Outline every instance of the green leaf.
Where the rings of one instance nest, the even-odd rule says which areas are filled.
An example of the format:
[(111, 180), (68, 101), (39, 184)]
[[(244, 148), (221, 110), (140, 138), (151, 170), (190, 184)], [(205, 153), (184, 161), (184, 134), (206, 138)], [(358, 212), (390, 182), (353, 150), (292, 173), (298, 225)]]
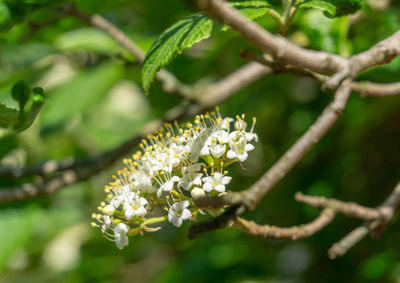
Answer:
[(17, 101), (18, 101), (20, 108), (21, 112), (23, 110), (25, 105), (28, 101), (30, 96), (31, 90), (29, 85), (24, 81), (18, 81), (12, 88), (12, 97)]
[(340, 16), (353, 13), (360, 9), (361, 9), (361, 0), (304, 0), (295, 4), (299, 8), (314, 8), (322, 10), (325, 16), (331, 18)]
[(314, 8), (322, 10), (327, 17), (334, 17), (336, 13), (336, 7), (328, 2), (316, 0), (311, 0), (309, 1), (305, 1), (301, 2), (296, 5), (299, 8)]
[(10, 108), (4, 105), (5, 104), (0, 104), (0, 137), (2, 137), (22, 131), (28, 128), (33, 122), (40, 111), (43, 104), (45, 98), (43, 89), (38, 87), (31, 89), (29, 85), (26, 82), (20, 81), (13, 86), (12, 91), (12, 97), (18, 102), (20, 107), (19, 110)]
[(18, 111), (15, 109), (9, 108), (4, 105), (5, 104), (0, 104), (0, 128), (9, 128), (11, 124), (18, 120), (19, 115), (19, 111)]
[[(177, 22), (162, 33), (153, 44), (148, 51), (144, 60), (142, 70), (142, 84), (144, 89), (147, 93), (154, 78), (157, 72), (185, 49), (192, 47), (195, 44), (210, 37), (218, 32), (227, 30), (229, 27), (218, 24), (202, 13), (196, 13), (185, 18)], [(253, 19), (266, 15), (272, 7), (265, 1), (239, 1), (228, 3), (232, 6), (239, 10), (246, 17)]]

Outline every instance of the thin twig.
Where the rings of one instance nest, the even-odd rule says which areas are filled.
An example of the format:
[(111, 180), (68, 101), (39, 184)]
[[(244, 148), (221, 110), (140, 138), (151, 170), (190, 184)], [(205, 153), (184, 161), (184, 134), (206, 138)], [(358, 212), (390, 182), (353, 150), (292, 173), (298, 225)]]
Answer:
[(346, 202), (330, 198), (326, 198), (321, 196), (313, 196), (305, 195), (300, 192), (295, 194), (295, 199), (300, 202), (303, 202), (311, 206), (318, 208), (329, 208), (335, 211), (350, 217), (360, 218), (366, 220), (374, 220), (379, 218), (382, 216), (379, 210), (374, 208), (365, 207), (353, 202)]
[(365, 81), (361, 81), (359, 82), (354, 82), (352, 87), (353, 91), (357, 92), (363, 97), (378, 97), (376, 98), (391, 96), (400, 95), (400, 83), (376, 83)]
[[(265, 66), (270, 69), (274, 74), (291, 73), (302, 76), (305, 76), (313, 78), (319, 81), (320, 83), (325, 84), (328, 78), (328, 76), (318, 74), (292, 65), (284, 64), (284, 63), (268, 59), (266, 55), (262, 56), (252, 51), (248, 50), (243, 50), (240, 55), (246, 60), (250, 61), (254, 61), (259, 63)], [(352, 91), (359, 94), (362, 97), (371, 97), (380, 98), (390, 96), (400, 95), (400, 83), (378, 83), (367, 81), (358, 81), (352, 83)]]
[(250, 235), (255, 236), (260, 236), (265, 238), (278, 239), (282, 239), (287, 238), (295, 240), (308, 237), (314, 234), (322, 229), (330, 223), (331, 223), (335, 216), (334, 210), (328, 208), (323, 210), (318, 217), (309, 223), (298, 226), (288, 227), (282, 227), (267, 225), (260, 225), (252, 221), (248, 221), (239, 217), (233, 221), (233, 226), (236, 228)]
[(382, 233), (387, 224), (390, 222), (394, 214), (400, 203), (400, 181), (395, 188), (389, 196), (382, 205), (376, 208), (380, 211), (382, 217), (380, 217), (375, 220), (368, 222), (361, 226), (355, 229), (338, 242), (336, 243), (329, 249), (328, 254), (331, 259), (342, 256), (351, 248), (355, 245), (371, 232), (376, 232), (377, 229), (379, 233)]

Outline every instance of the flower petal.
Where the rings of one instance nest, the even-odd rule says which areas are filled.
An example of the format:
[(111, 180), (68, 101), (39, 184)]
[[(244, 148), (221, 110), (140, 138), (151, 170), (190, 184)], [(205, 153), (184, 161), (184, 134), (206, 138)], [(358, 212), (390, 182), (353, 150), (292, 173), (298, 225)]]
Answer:
[(227, 153), (227, 158), (232, 159), (236, 158), (237, 156), (237, 155), (233, 150), (229, 150)]
[(181, 216), (182, 220), (186, 220), (191, 218), (192, 216), (192, 215), (190, 211), (191, 210), (186, 209), (185, 208), (182, 212)]
[(115, 237), (115, 242), (118, 248), (118, 249), (122, 250), (123, 248), (129, 244), (129, 240), (127, 236), (124, 234), (118, 234), (120, 235)]
[(254, 146), (251, 144), (249, 143), (245, 145), (244, 149), (247, 153), (247, 151), (251, 151), (254, 150)]
[(239, 155), (238, 154), (238, 159), (242, 162), (243, 162), (247, 159), (248, 155), (248, 154), (249, 153), (245, 152), (243, 153)]
[(209, 192), (211, 192), (213, 188), (210, 182), (206, 182), (203, 186), (204, 191)]
[(221, 184), (217, 186), (216, 185), (215, 190), (218, 192), (224, 192), (225, 190), (225, 186)]
[(146, 209), (142, 206), (138, 208), (135, 213), (136, 216), (142, 216), (146, 214), (147, 213)]
[(224, 176), (222, 179), (222, 184), (225, 185), (229, 184), (232, 179), (232, 177), (228, 176)]

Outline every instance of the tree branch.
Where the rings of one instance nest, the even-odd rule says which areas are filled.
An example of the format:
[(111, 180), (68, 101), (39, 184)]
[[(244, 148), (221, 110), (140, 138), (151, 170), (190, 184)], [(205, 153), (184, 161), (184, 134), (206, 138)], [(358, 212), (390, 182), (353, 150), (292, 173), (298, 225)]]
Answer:
[[(265, 66), (270, 69), (274, 74), (291, 73), (302, 76), (310, 77), (319, 81), (320, 83), (325, 84), (328, 79), (327, 76), (318, 74), (292, 65), (285, 64), (281, 62), (275, 61), (267, 55), (260, 55), (252, 51), (248, 50), (243, 50), (240, 55), (246, 60), (249, 61), (254, 61), (259, 63)], [(382, 97), (400, 95), (400, 83), (376, 83), (368, 81), (359, 81), (352, 83), (352, 91), (358, 93), (362, 97)]]
[(390, 62), (395, 57), (400, 54), (400, 31), (397, 31), (396, 33), (384, 40), (376, 44), (372, 47), (366, 51), (355, 55), (349, 58), (350, 62), (351, 70), (351, 74), (354, 76), (360, 72), (375, 66), (385, 64)]
[(256, 23), (250, 20), (241, 14), (233, 7), (226, 5), (225, 1), (217, 0), (198, 0), (197, 2), (200, 9), (204, 10), (214, 18), (219, 21), (228, 25), (238, 32), (245, 38), (263, 51), (270, 54), (282, 62), (292, 64), (301, 68), (310, 70), (325, 74), (332, 74), (343, 68), (347, 61), (343, 58), (337, 55), (331, 54), (324, 52), (304, 49), (294, 44), (282, 37), (273, 35)]
[(389, 96), (400, 95), (400, 83), (386, 83), (388, 84), (377, 83), (365, 81), (360, 81), (362, 82), (354, 82), (352, 87), (353, 91), (360, 93), (360, 96), (365, 97), (385, 97)]
[(394, 213), (398, 207), (400, 203), (400, 181), (395, 188), (383, 204), (376, 208), (379, 212), (379, 217), (372, 221), (368, 221), (361, 226), (355, 229), (343, 238), (343, 239), (336, 243), (329, 249), (328, 254), (331, 259), (342, 256), (351, 248), (355, 245), (370, 233), (374, 233), (376, 236), (381, 234), (384, 230), (393, 217)]
[(325, 75), (333, 75), (326, 82), (326, 86), (331, 89), (336, 89), (343, 80), (347, 78), (355, 79), (359, 72), (377, 65), (388, 63), (396, 56), (400, 54), (400, 30), (388, 38), (378, 43), (366, 51), (355, 55), (347, 59), (337, 55), (324, 52), (305, 49), (294, 44), (282, 37), (274, 35), (241, 14), (233, 7), (226, 5), (226, 2), (222, 0), (197, 0), (199, 8), (204, 10), (218, 21), (228, 25), (241, 34), (245, 38), (263, 51), (271, 55), (278, 61), (286, 64), (290, 64), (303, 69), (307, 69)]
[(318, 217), (309, 223), (298, 226), (288, 227), (280, 227), (268, 225), (260, 225), (252, 221), (248, 221), (239, 217), (234, 220), (233, 225), (236, 228), (250, 235), (255, 236), (260, 236), (265, 238), (278, 239), (282, 239), (287, 238), (295, 240), (308, 237), (314, 234), (322, 229), (330, 223), (331, 223), (335, 216), (334, 210), (328, 208), (323, 210)]
[(366, 220), (373, 220), (382, 217), (381, 213), (378, 209), (365, 207), (353, 202), (346, 202), (334, 199), (327, 198), (320, 196), (309, 196), (305, 195), (298, 191), (295, 196), (296, 200), (317, 208), (329, 208), (337, 212), (339, 212), (347, 216), (352, 217), (358, 218)]

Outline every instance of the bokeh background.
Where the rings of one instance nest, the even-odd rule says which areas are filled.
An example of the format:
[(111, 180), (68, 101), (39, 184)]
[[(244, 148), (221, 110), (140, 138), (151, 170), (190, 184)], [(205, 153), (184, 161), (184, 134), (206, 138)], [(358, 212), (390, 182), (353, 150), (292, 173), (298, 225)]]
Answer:
[[(103, 189), (114, 171), (122, 166), (117, 164), (84, 182), (68, 187), (53, 195), (0, 207), (0, 282), (282, 282), (400, 282), (400, 231), (397, 214), (381, 239), (365, 239), (342, 258), (332, 261), (327, 258), (327, 249), (358, 225), (360, 221), (338, 216), (332, 224), (310, 238), (296, 241), (255, 238), (230, 228), (208, 233), (194, 240), (187, 239), (188, 222), (179, 231), (166, 222), (161, 231), (132, 239), (130, 245), (120, 252), (113, 243), (102, 238), (99, 230), (90, 227), (91, 215), (104, 196)], [(0, 140), (1, 165), (22, 166), (51, 159), (80, 158), (114, 148), (139, 132), (146, 122), (159, 117), (182, 100), (177, 95), (163, 92), (158, 82), (153, 84), (149, 96), (145, 96), (140, 85), (141, 69), (123, 48), (105, 34), (70, 17), (63, 18), (32, 33), (28, 21), (40, 22), (54, 17), (56, 12), (52, 8), (35, 11), (0, 37), (0, 101), (10, 106), (17, 106), (10, 96), (11, 86), (20, 79), (44, 88), (47, 94), (45, 105), (38, 118), (28, 130)], [(357, 202), (367, 206), (376, 206), (384, 200), (400, 179), (400, 96), (369, 100), (352, 94), (345, 113), (333, 128), (306, 156), (264, 199), (255, 211), (246, 214), (245, 218), (274, 225), (289, 226), (309, 222), (319, 211), (294, 201), (296, 191)], [(318, 83), (310, 79), (288, 74), (266, 76), (233, 96), (220, 106), (223, 116), (245, 113), (247, 117), (257, 117), (256, 131), (259, 136), (259, 142), (242, 169), (238, 166), (233, 168), (233, 180), (228, 188), (244, 189), (257, 180), (312, 123), (332, 98), (332, 94), (322, 91)], [(394, 1), (365, 1), (360, 16), (328, 19), (319, 10), (302, 10), (297, 13), (289, 32), (289, 38), (302, 46), (332, 52), (346, 56), (362, 51), (400, 29), (399, 3)], [(78, 0), (78, 9), (89, 14), (100, 13), (119, 27), (146, 51), (158, 35), (170, 25), (193, 12), (183, 1)], [(238, 54), (242, 48), (253, 48), (233, 32), (226, 32), (195, 46), (169, 64), (167, 68), (185, 83), (203, 85), (219, 79), (246, 63)], [(400, 80), (400, 57), (388, 64), (363, 73), (360, 78), (380, 82), (394, 82)], [(0, 178), (0, 187), (9, 188), (33, 180)], [(276, 33), (277, 27), (271, 19), (264, 17), (257, 21), (269, 30)], [(281, 2), (270, 1), (278, 10)]]

